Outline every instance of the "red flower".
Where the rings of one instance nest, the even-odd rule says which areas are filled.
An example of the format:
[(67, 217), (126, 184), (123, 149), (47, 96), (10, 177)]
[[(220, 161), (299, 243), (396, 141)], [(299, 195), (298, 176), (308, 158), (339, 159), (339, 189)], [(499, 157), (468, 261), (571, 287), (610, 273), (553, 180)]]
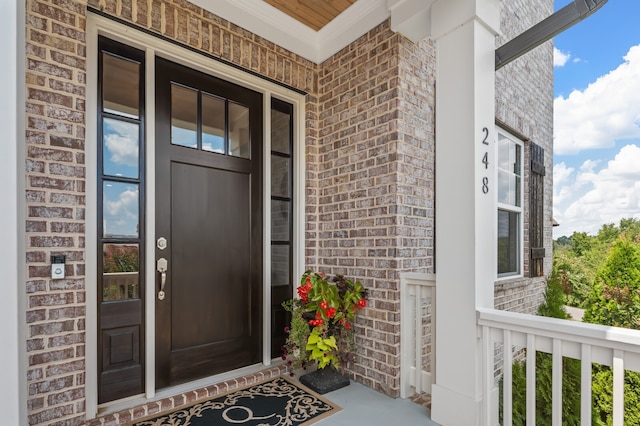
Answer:
[(327, 301), (325, 300), (324, 300), (320, 303), (320, 307), (323, 309), (327, 309), (328, 305)]

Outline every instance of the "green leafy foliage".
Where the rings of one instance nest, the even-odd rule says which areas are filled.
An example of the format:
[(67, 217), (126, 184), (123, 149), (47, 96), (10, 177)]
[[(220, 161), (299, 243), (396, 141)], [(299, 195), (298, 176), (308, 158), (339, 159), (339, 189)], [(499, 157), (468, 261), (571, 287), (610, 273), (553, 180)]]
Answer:
[(324, 368), (330, 365), (336, 368), (344, 367), (352, 359), (355, 342), (353, 326), (357, 312), (366, 307), (366, 291), (360, 282), (349, 280), (338, 274), (330, 281), (325, 274), (306, 271), (303, 275), (297, 291), (299, 298), (288, 300), (283, 303), (283, 307), (292, 314), (291, 324), (286, 330), (288, 334), (282, 357), (294, 371), (312, 362), (317, 362), (318, 368)]
[(635, 329), (640, 328), (640, 249), (637, 244), (625, 237), (620, 237), (613, 244), (606, 261), (597, 273), (588, 301), (588, 305), (583, 321), (597, 324), (610, 325)]
[[(610, 368), (605, 366), (595, 365), (593, 368), (592, 385), (593, 403), (593, 425), (602, 426), (608, 426), (612, 425), (612, 415), (613, 399), (612, 392), (613, 374)], [(635, 372), (625, 371), (624, 396), (624, 421), (626, 425), (640, 425), (640, 374)]]

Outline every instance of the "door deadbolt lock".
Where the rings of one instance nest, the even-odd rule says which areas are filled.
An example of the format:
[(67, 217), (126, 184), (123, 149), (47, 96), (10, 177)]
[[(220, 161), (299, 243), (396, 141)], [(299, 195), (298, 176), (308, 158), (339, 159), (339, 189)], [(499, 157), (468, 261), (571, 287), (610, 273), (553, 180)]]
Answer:
[(160, 250), (164, 250), (167, 246), (167, 240), (163, 237), (161, 237), (157, 239), (157, 248)]

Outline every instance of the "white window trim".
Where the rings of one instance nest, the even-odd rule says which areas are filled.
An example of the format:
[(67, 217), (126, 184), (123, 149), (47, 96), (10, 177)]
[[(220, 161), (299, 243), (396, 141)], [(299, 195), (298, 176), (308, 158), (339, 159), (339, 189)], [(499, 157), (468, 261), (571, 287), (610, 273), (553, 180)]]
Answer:
[[(518, 257), (518, 273), (512, 273), (498, 274), (497, 268), (497, 264), (495, 265), (496, 271), (496, 281), (498, 282), (520, 278), (524, 278), (524, 193), (525, 171), (525, 158), (524, 141), (518, 137), (501, 127), (496, 126), (496, 137), (494, 158), (498, 161), (498, 140), (500, 133), (512, 141), (519, 145), (521, 150), (520, 199), (520, 207), (498, 202), (498, 197), (496, 192), (496, 219), (494, 223), (496, 239), (498, 235), (497, 214), (498, 210), (501, 210), (518, 213), (519, 214)], [(495, 176), (494, 180), (498, 185), (498, 172), (499, 168), (496, 164), (495, 171)], [(497, 238), (495, 244), (495, 258), (498, 262)]]
[(256, 366), (203, 379), (156, 393), (155, 388), (155, 317), (154, 313), (155, 295), (155, 274), (147, 273), (145, 285), (145, 385), (146, 393), (141, 396), (129, 398), (100, 406), (101, 414), (129, 407), (176, 392), (181, 392), (238, 376), (271, 364), (270, 345), (270, 297), (271, 293), (270, 244), (271, 208), (266, 201), (270, 200), (270, 155), (271, 151), (270, 130), (271, 98), (277, 98), (292, 104), (294, 108), (294, 205), (293, 242), (294, 246), (293, 267), (293, 277), (300, 276), (304, 270), (305, 132), (305, 96), (297, 92), (154, 36), (90, 12), (87, 16), (87, 109), (85, 155), (87, 172), (86, 183), (86, 318), (86, 414), (88, 419), (95, 418), (98, 412), (97, 393), (98, 389), (97, 364), (97, 291), (95, 279), (97, 275), (96, 253), (97, 241), (97, 140), (97, 76), (98, 36), (103, 35), (146, 52), (145, 100), (146, 104), (146, 213), (146, 252), (145, 267), (147, 271), (155, 271), (155, 215), (151, 214), (155, 211), (155, 145), (149, 141), (155, 141), (155, 78), (154, 59), (156, 55), (261, 93), (264, 99), (263, 162), (263, 230), (264, 252), (263, 287), (263, 363)]

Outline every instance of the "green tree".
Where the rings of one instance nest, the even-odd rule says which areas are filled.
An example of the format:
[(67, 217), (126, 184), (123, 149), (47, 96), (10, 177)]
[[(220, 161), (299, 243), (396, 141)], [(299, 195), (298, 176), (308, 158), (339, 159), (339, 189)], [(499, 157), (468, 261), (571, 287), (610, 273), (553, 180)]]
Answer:
[(589, 304), (585, 312), (584, 321), (592, 323), (636, 329), (640, 328), (640, 293), (640, 250), (638, 246), (627, 238), (619, 238), (613, 245), (604, 264), (597, 273), (589, 298)]
[[(636, 329), (640, 328), (640, 247), (623, 233), (613, 244), (605, 262), (598, 272), (589, 299), (589, 306), (585, 312), (583, 321), (592, 323)], [(594, 425), (610, 425), (612, 421), (612, 371), (608, 366), (594, 365), (592, 390), (594, 403), (593, 420)], [(640, 424), (640, 373), (626, 371), (625, 376), (625, 424)], [(636, 226), (634, 223), (627, 223), (626, 233)]]

